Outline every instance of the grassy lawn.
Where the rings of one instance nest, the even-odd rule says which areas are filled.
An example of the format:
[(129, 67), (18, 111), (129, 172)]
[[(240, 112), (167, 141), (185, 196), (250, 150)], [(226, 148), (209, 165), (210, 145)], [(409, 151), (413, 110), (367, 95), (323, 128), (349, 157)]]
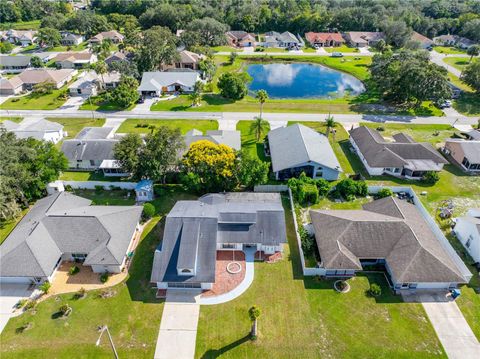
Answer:
[(87, 127), (99, 127), (103, 126), (105, 122), (105, 118), (94, 118), (96, 119), (88, 118), (57, 118), (46, 118), (47, 120), (59, 123), (64, 126), (64, 131), (68, 132), (66, 139), (70, 139), (75, 137), (82, 128)]
[[(113, 355), (107, 337), (103, 337), (99, 347), (94, 346), (99, 334), (97, 328), (101, 325), (108, 325), (120, 358), (153, 358), (163, 307), (162, 301), (155, 299), (155, 293), (150, 287), (149, 282), (154, 251), (163, 233), (163, 217), (178, 199), (192, 199), (192, 196), (174, 187), (167, 187), (154, 202), (157, 214), (146, 227), (142, 235), (142, 240), (135, 252), (128, 279), (123, 283), (112, 287), (115, 296), (104, 300), (98, 296), (99, 291), (89, 291), (85, 299), (74, 300), (72, 294), (61, 295), (43, 301), (37, 306), (36, 313), (27, 312), (10, 320), (0, 337), (1, 344), (0, 353), (1, 358), (71, 358), (74, 352), (76, 358), (109, 358)], [(53, 319), (55, 314), (63, 303), (68, 303), (74, 310), (67, 319)], [(113, 199), (85, 191), (81, 195), (92, 196), (99, 203), (113, 203)], [(32, 323), (32, 328), (20, 334), (16, 333), (17, 328), (29, 322)], [(118, 198), (118, 204), (129, 204), (129, 202)]]
[(238, 52), (243, 50), (241, 49), (228, 46), (218, 46), (216, 47), (212, 47), (211, 49), (215, 52)]
[[(200, 120), (178, 119), (167, 120), (149, 119), (127, 119), (122, 124), (117, 131), (117, 133), (149, 133), (152, 131), (148, 126), (153, 126), (157, 127), (164, 126), (172, 128), (179, 128), (183, 134), (184, 134), (193, 129), (199, 130), (205, 133), (208, 130), (218, 130), (218, 122), (215, 120)], [(139, 127), (139, 125), (145, 125), (146, 123), (147, 127)]]
[(330, 52), (328, 53), (338, 52), (353, 53), (357, 53), (359, 52), (358, 48), (350, 47), (346, 45), (341, 45), (343, 46), (335, 47), (324, 47), (325, 51)]
[(10, 98), (1, 105), (2, 109), (7, 110), (51, 110), (59, 108), (66, 101), (66, 97), (64, 97), (66, 90), (66, 85), (61, 89), (53, 90), (51, 94), (45, 94), (43, 95), (39, 94), (31, 93), (25, 96), (15, 97)]
[(23, 119), (23, 117), (1, 117), (0, 119), (0, 123), (1, 123), (6, 120), (7, 120), (17, 123), (21, 122)]
[(62, 172), (59, 178), (60, 180), (69, 181), (120, 181), (121, 178), (117, 177), (112, 177), (108, 178), (104, 176), (102, 172), (86, 171), (66, 171)]
[(134, 108), (136, 105), (135, 103), (126, 108), (123, 107), (116, 103), (105, 100), (105, 95), (101, 94), (100, 95), (94, 96), (82, 103), (78, 110), (109, 111), (128, 111)]
[(458, 99), (453, 102), (453, 106), (456, 110), (465, 115), (470, 116), (480, 116), (480, 94), (473, 93), (463, 92)]
[(281, 48), (267, 47), (258, 47), (263, 51), (257, 51), (255, 52), (259, 54), (264, 53), (278, 53), (285, 52), (289, 51), (285, 48)]
[(466, 50), (460, 49), (461, 48), (442, 46), (435, 46), (434, 49), (436, 52), (446, 54), (466, 54)]
[(466, 92), (473, 92), (473, 89), (462, 81), (461, 82), (460, 78), (453, 74), (449, 72), (448, 75), (448, 79), (453, 85)]
[[(286, 207), (288, 245), (285, 249), (285, 259), (274, 264), (255, 262), (255, 279), (250, 288), (241, 296), (233, 301), (221, 305), (201, 307), (196, 346), (196, 358), (310, 358), (362, 358), (373, 357), (378, 358), (397, 357), (414, 358), (438, 356), (445, 357), (440, 344), (420, 304), (402, 303), (400, 297), (391, 295), (380, 276), (360, 276), (349, 281), (352, 289), (348, 294), (339, 294), (333, 290), (333, 281), (318, 281), (312, 278), (303, 280), (290, 209)], [(249, 325), (248, 308), (255, 304), (261, 308), (262, 313), (259, 319), (259, 336), (255, 342), (248, 340)], [(374, 299), (364, 295), (372, 280), (382, 285), (383, 293), (381, 297)]]
[(316, 49), (309, 47), (305, 47), (301, 49), (303, 50), (302, 51), (305, 53), (316, 53)]
[(28, 209), (24, 209), (18, 217), (12, 220), (4, 222), (0, 222), (0, 244), (3, 243), (3, 242), (14, 228), (16, 225), (23, 217), (28, 211)]
[(85, 50), (88, 46), (88, 41), (85, 41), (80, 44), (75, 46), (57, 46), (45, 49), (45, 51), (50, 52), (59, 52), (76, 51), (80, 51)]
[(30, 21), (27, 21), (23, 22), (23, 21), (11, 23), (6, 23), (2, 24), (0, 28), (3, 30), (13, 29), (20, 30), (38, 30), (40, 26), (41, 20), (34, 20)]
[(252, 121), (244, 120), (240, 120), (236, 126), (236, 130), (241, 131), (241, 144), (242, 150), (248, 152), (251, 156), (257, 157), (263, 161), (270, 161), (270, 159), (265, 156), (263, 144), (265, 138), (270, 129), (269, 125), (265, 132), (264, 136), (257, 142), (255, 134), (251, 131), (251, 127)]
[(446, 63), (462, 71), (470, 62), (470, 58), (460, 57), (446, 57), (442, 60)]

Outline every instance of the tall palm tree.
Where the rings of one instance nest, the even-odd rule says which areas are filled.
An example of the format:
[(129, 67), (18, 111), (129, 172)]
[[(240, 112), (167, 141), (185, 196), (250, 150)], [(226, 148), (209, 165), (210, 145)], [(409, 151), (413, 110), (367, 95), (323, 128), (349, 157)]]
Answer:
[(97, 62), (92, 66), (97, 74), (101, 75), (102, 81), (102, 88), (105, 88), (104, 74), (108, 72), (108, 68), (105, 62), (101, 60)]
[(261, 90), (258, 91), (256, 95), (256, 100), (257, 98), (260, 104), (260, 116), (258, 117), (262, 118), (263, 112), (263, 106), (266, 101), (268, 98), (268, 94), (266, 90), (261, 89)]
[(257, 336), (257, 322), (258, 318), (261, 314), (261, 313), (260, 309), (256, 306), (254, 304), (249, 310), (249, 315), (250, 319), (252, 322), (251, 336), (254, 338), (258, 337)]
[(474, 56), (478, 56), (480, 53), (480, 45), (471, 45), (467, 50), (467, 54), (470, 55), (470, 59), (469, 62), (471, 62)]
[(327, 137), (328, 137), (332, 129), (337, 126), (337, 122), (334, 119), (332, 115), (331, 117), (330, 113), (325, 120), (325, 122), (327, 129), (326, 133)]
[(256, 137), (257, 143), (261, 139), (268, 128), (269, 124), (268, 122), (260, 117), (255, 117), (254, 121), (252, 123), (250, 128), (251, 132), (254, 132)]

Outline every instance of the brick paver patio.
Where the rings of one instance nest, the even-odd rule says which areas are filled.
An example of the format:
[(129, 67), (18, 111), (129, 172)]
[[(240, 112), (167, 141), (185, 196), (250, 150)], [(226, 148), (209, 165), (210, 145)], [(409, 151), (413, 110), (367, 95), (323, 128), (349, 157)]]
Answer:
[[(240, 251), (217, 251), (216, 267), (215, 282), (212, 289), (204, 292), (201, 296), (215, 296), (229, 292), (240, 284), (243, 280), (245, 276), (245, 270), (246, 266), (245, 261), (245, 254)], [(241, 272), (233, 274), (227, 271), (227, 265), (233, 261), (238, 262), (241, 266)]]

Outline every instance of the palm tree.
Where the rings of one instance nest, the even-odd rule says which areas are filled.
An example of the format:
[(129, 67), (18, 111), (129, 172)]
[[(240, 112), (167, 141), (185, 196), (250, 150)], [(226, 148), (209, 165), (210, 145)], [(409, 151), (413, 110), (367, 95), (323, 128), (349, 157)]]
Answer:
[(104, 76), (103, 75), (108, 72), (108, 69), (106, 63), (103, 61), (99, 61), (94, 64), (94, 69), (97, 74), (101, 75), (102, 81), (102, 88), (106, 87), (105, 86)]
[(258, 91), (256, 95), (256, 100), (257, 98), (260, 104), (260, 116), (258, 117), (262, 118), (263, 112), (263, 106), (266, 101), (268, 98), (268, 94), (266, 90), (261, 89), (261, 90)]
[(262, 138), (267, 129), (269, 125), (269, 123), (265, 120), (260, 117), (255, 117), (254, 121), (252, 123), (250, 128), (251, 132), (254, 132), (256, 137), (257, 143)]
[(192, 107), (198, 106), (201, 104), (202, 94), (202, 93), (204, 89), (204, 83), (200, 81), (197, 81), (194, 86), (194, 90), (192, 94), (191, 93), (189, 97), (192, 101)]
[(480, 45), (471, 45), (467, 50), (467, 54), (471, 56), (469, 62), (471, 62), (473, 58), (473, 56), (478, 56), (480, 53)]
[(328, 137), (330, 133), (332, 128), (336, 127), (337, 123), (331, 115), (329, 114), (325, 120), (325, 122), (327, 129), (326, 133), (327, 137)]
[(255, 305), (250, 308), (248, 313), (249, 313), (250, 320), (252, 321), (251, 335), (254, 340), (257, 336), (257, 320), (261, 313), (260, 309), (256, 306)]

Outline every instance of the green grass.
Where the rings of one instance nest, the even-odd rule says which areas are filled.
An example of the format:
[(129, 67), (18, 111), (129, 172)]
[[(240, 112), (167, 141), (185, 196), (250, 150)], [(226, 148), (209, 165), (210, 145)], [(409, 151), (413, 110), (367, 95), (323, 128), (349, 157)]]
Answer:
[(257, 54), (266, 53), (280, 53), (289, 51), (285, 48), (281, 48), (265, 47), (258, 47), (264, 51), (258, 51), (254, 52)]
[(446, 57), (442, 60), (446, 63), (462, 71), (470, 62), (470, 58), (462, 57)]
[(218, 130), (218, 122), (215, 120), (201, 120), (179, 119), (166, 120), (150, 119), (126, 119), (122, 124), (117, 131), (117, 133), (149, 133), (152, 131), (147, 127), (137, 127), (137, 125), (141, 125), (146, 124), (149, 126), (153, 126), (157, 127), (164, 126), (172, 128), (179, 128), (182, 134), (186, 134), (189, 130), (196, 129), (201, 131), (204, 133), (208, 130)]
[(46, 94), (42, 95), (33, 93), (31, 93), (25, 96), (17, 97), (13, 97), (4, 102), (1, 106), (3, 110), (53, 110), (58, 108), (63, 105), (66, 100), (64, 96), (66, 89), (66, 85), (62, 88), (57, 90), (53, 90), (51, 94)]
[(88, 41), (84, 41), (78, 45), (72, 46), (56, 46), (45, 49), (45, 51), (52, 52), (59, 52), (76, 51), (80, 51), (85, 50), (88, 46), (89, 45)]
[(435, 46), (434, 49), (436, 52), (446, 54), (466, 54), (466, 52), (465, 50), (454, 47), (440, 46)]
[(330, 53), (336, 52), (349, 53), (357, 53), (359, 52), (358, 48), (350, 47), (346, 45), (341, 45), (343, 46), (335, 47), (324, 47), (325, 50)]
[(31, 21), (23, 21), (11, 23), (3, 23), (0, 28), (3, 30), (13, 29), (20, 30), (38, 30), (40, 27), (41, 20), (33, 20)]
[(114, 102), (107, 101), (104, 94), (91, 97), (89, 100), (84, 101), (78, 110), (103, 111), (128, 111), (134, 108), (136, 105), (135, 103), (126, 108)]
[(473, 92), (473, 90), (470, 86), (466, 84), (458, 77), (450, 72), (448, 74), (448, 79), (453, 85), (466, 92)]
[(69, 181), (119, 181), (122, 179), (118, 177), (105, 177), (102, 172), (86, 171), (66, 171), (62, 172), (59, 178), (60, 180)]
[(241, 49), (228, 46), (217, 46), (210, 48), (215, 52), (238, 52), (243, 50)]
[(465, 92), (460, 95), (460, 97), (453, 102), (453, 106), (456, 110), (465, 115), (470, 116), (480, 116), (480, 94), (474, 93), (469, 93)]
[(16, 225), (23, 217), (28, 211), (28, 209), (25, 209), (14, 219), (4, 222), (0, 222), (0, 244), (4, 243), (3, 242), (14, 228)]
[[(443, 350), (420, 304), (401, 303), (401, 298), (390, 293), (383, 278), (379, 276), (360, 276), (350, 280), (351, 290), (348, 294), (339, 294), (333, 290), (333, 282), (302, 278), (298, 250), (296, 244), (291, 211), (286, 207), (287, 234), (289, 246), (285, 248), (284, 260), (273, 264), (255, 262), (255, 278), (250, 288), (239, 298), (221, 305), (201, 306), (196, 345), (196, 358), (329, 358), (386, 358), (393, 357), (398, 358), (445, 357)], [(248, 317), (248, 309), (255, 304), (262, 310), (258, 323), (259, 335), (257, 341), (249, 341), (248, 336), (251, 324)], [(382, 285), (383, 295), (375, 299), (365, 296), (371, 280)]]
[(270, 129), (269, 123), (266, 127), (264, 135), (258, 142), (255, 134), (251, 129), (252, 121), (244, 120), (240, 120), (236, 126), (236, 130), (241, 131), (241, 145), (242, 149), (251, 155), (257, 157), (263, 161), (270, 161), (270, 159), (265, 156), (263, 144), (265, 138)]
[(55, 118), (46, 118), (47, 120), (59, 123), (64, 126), (64, 131), (68, 132), (66, 139), (70, 139), (75, 137), (84, 127), (99, 127), (103, 126), (105, 122), (105, 118), (94, 118), (96, 119), (88, 118), (59, 118), (53, 117)]
[(316, 53), (316, 49), (315, 49), (311, 47), (306, 47), (302, 48), (302, 51), (305, 53)]
[(0, 123), (1, 123), (6, 120), (7, 120), (17, 123), (21, 122), (23, 119), (23, 117), (1, 117), (0, 119)]
[[(142, 240), (136, 250), (128, 279), (123, 283), (112, 287), (116, 294), (112, 298), (102, 299), (98, 297), (99, 291), (87, 292), (86, 298), (74, 301), (72, 294), (61, 295), (45, 300), (38, 305), (36, 313), (27, 312), (10, 320), (0, 337), (0, 355), (2, 359), (17, 358), (71, 358), (73, 352), (77, 358), (109, 358), (113, 355), (108, 339), (104, 336), (99, 347), (94, 346), (98, 336), (98, 325), (108, 325), (120, 358), (153, 358), (164, 302), (155, 299), (155, 294), (149, 283), (154, 251), (159, 242), (163, 232), (163, 218), (177, 200), (195, 198), (175, 187), (166, 187), (154, 202), (157, 214), (147, 226), (142, 235)], [(66, 319), (52, 317), (63, 303), (68, 303), (73, 309), (72, 314)], [(112, 198), (104, 199), (95, 194), (83, 191), (82, 195), (89, 196), (99, 203), (112, 202)], [(32, 328), (21, 334), (16, 333), (16, 329), (28, 322), (32, 323)], [(118, 204), (129, 204), (118, 197)]]
[(33, 52), (31, 51), (35, 50), (39, 49), (39, 46), (36, 44), (34, 44), (24, 47), (22, 47), (21, 51), (18, 53), (24, 53)]

